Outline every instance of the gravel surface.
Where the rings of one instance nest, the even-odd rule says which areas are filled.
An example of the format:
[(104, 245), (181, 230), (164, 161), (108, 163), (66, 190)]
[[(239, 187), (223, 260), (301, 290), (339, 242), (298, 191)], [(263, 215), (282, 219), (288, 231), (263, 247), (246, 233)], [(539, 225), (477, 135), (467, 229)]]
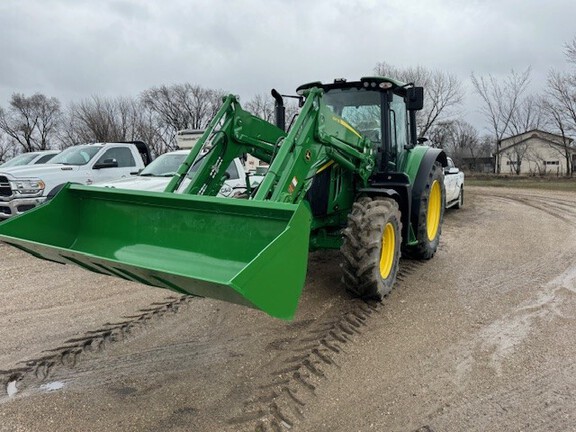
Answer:
[(91, 273), (74, 266), (66, 266), (36, 259), (0, 242), (0, 370), (5, 370), (38, 355), (46, 350), (54, 349), (70, 338), (77, 337), (106, 323), (137, 312), (141, 308), (148, 307), (151, 303), (164, 300), (171, 295), (168, 291), (150, 289), (141, 285)]
[(464, 209), (447, 211), (440, 249), (430, 262), (402, 261), (397, 287), (383, 304), (366, 304), (349, 298), (340, 283), (337, 252), (311, 253), (307, 282), (296, 319), (290, 322), (277, 321), (259, 312), (217, 301), (193, 299), (34, 259), (8, 247), (0, 246), (0, 329), (0, 379), (5, 390), (0, 399), (0, 431), (276, 431), (434, 431), (573, 430), (576, 419), (574, 400), (576, 389), (576, 319), (576, 194), (569, 193), (470, 187)]

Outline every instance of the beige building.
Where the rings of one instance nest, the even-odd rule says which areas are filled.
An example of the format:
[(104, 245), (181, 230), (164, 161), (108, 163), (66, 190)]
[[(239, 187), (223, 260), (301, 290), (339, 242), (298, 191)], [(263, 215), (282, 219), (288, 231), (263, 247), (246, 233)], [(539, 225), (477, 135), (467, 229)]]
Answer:
[(565, 175), (576, 165), (576, 148), (572, 144), (573, 140), (567, 137), (565, 144), (562, 136), (538, 130), (533, 130), (501, 140), (500, 150), (496, 156), (496, 162), (499, 166), (501, 174), (538, 175)]

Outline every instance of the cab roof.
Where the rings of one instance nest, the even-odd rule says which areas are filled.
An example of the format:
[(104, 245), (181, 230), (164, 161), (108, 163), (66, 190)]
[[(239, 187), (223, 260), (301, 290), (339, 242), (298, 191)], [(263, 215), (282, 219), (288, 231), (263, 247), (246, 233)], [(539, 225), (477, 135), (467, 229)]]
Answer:
[(331, 83), (323, 83), (319, 81), (304, 84), (298, 87), (296, 91), (300, 96), (306, 90), (314, 87), (321, 88), (326, 91), (334, 89), (349, 88), (364, 88), (377, 90), (382, 89), (386, 90), (391, 89), (396, 93), (403, 95), (405, 94), (407, 88), (413, 87), (414, 83), (405, 83), (392, 78), (380, 76), (375, 76), (373, 77), (363, 77), (358, 81), (348, 81), (343, 78), (336, 79)]

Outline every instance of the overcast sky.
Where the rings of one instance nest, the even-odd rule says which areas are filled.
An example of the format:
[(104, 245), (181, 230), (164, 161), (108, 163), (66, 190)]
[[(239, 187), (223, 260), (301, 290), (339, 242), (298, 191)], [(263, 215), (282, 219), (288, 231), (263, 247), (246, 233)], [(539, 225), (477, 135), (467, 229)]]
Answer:
[(512, 69), (520, 71), (532, 65), (532, 91), (545, 85), (546, 75), (551, 68), (565, 69), (564, 44), (576, 36), (576, 0), (564, 0), (242, 0), (0, 0), (0, 106), (6, 106), (11, 94), (18, 91), (27, 95), (39, 92), (56, 97), (65, 104), (95, 95), (112, 96), (136, 96), (142, 91), (153, 86), (188, 82), (237, 94), (245, 101), (274, 87), (284, 93), (293, 92), (298, 84), (318, 80), (327, 81), (337, 77), (353, 79), (372, 74), (377, 63), (383, 61), (399, 67), (420, 65), (456, 74), (468, 88), (464, 117), (478, 126), (477, 102), (471, 92), (469, 74), (505, 76)]

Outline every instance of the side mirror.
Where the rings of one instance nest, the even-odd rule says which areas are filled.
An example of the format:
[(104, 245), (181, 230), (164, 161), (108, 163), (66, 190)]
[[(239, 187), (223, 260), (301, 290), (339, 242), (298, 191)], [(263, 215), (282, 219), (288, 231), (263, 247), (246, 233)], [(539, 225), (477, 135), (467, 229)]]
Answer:
[(409, 111), (417, 111), (423, 108), (424, 95), (424, 91), (423, 87), (409, 87), (406, 92), (406, 109)]
[(95, 169), (112, 168), (117, 168), (118, 166), (118, 162), (114, 159), (106, 159), (102, 162), (96, 163), (93, 168)]

